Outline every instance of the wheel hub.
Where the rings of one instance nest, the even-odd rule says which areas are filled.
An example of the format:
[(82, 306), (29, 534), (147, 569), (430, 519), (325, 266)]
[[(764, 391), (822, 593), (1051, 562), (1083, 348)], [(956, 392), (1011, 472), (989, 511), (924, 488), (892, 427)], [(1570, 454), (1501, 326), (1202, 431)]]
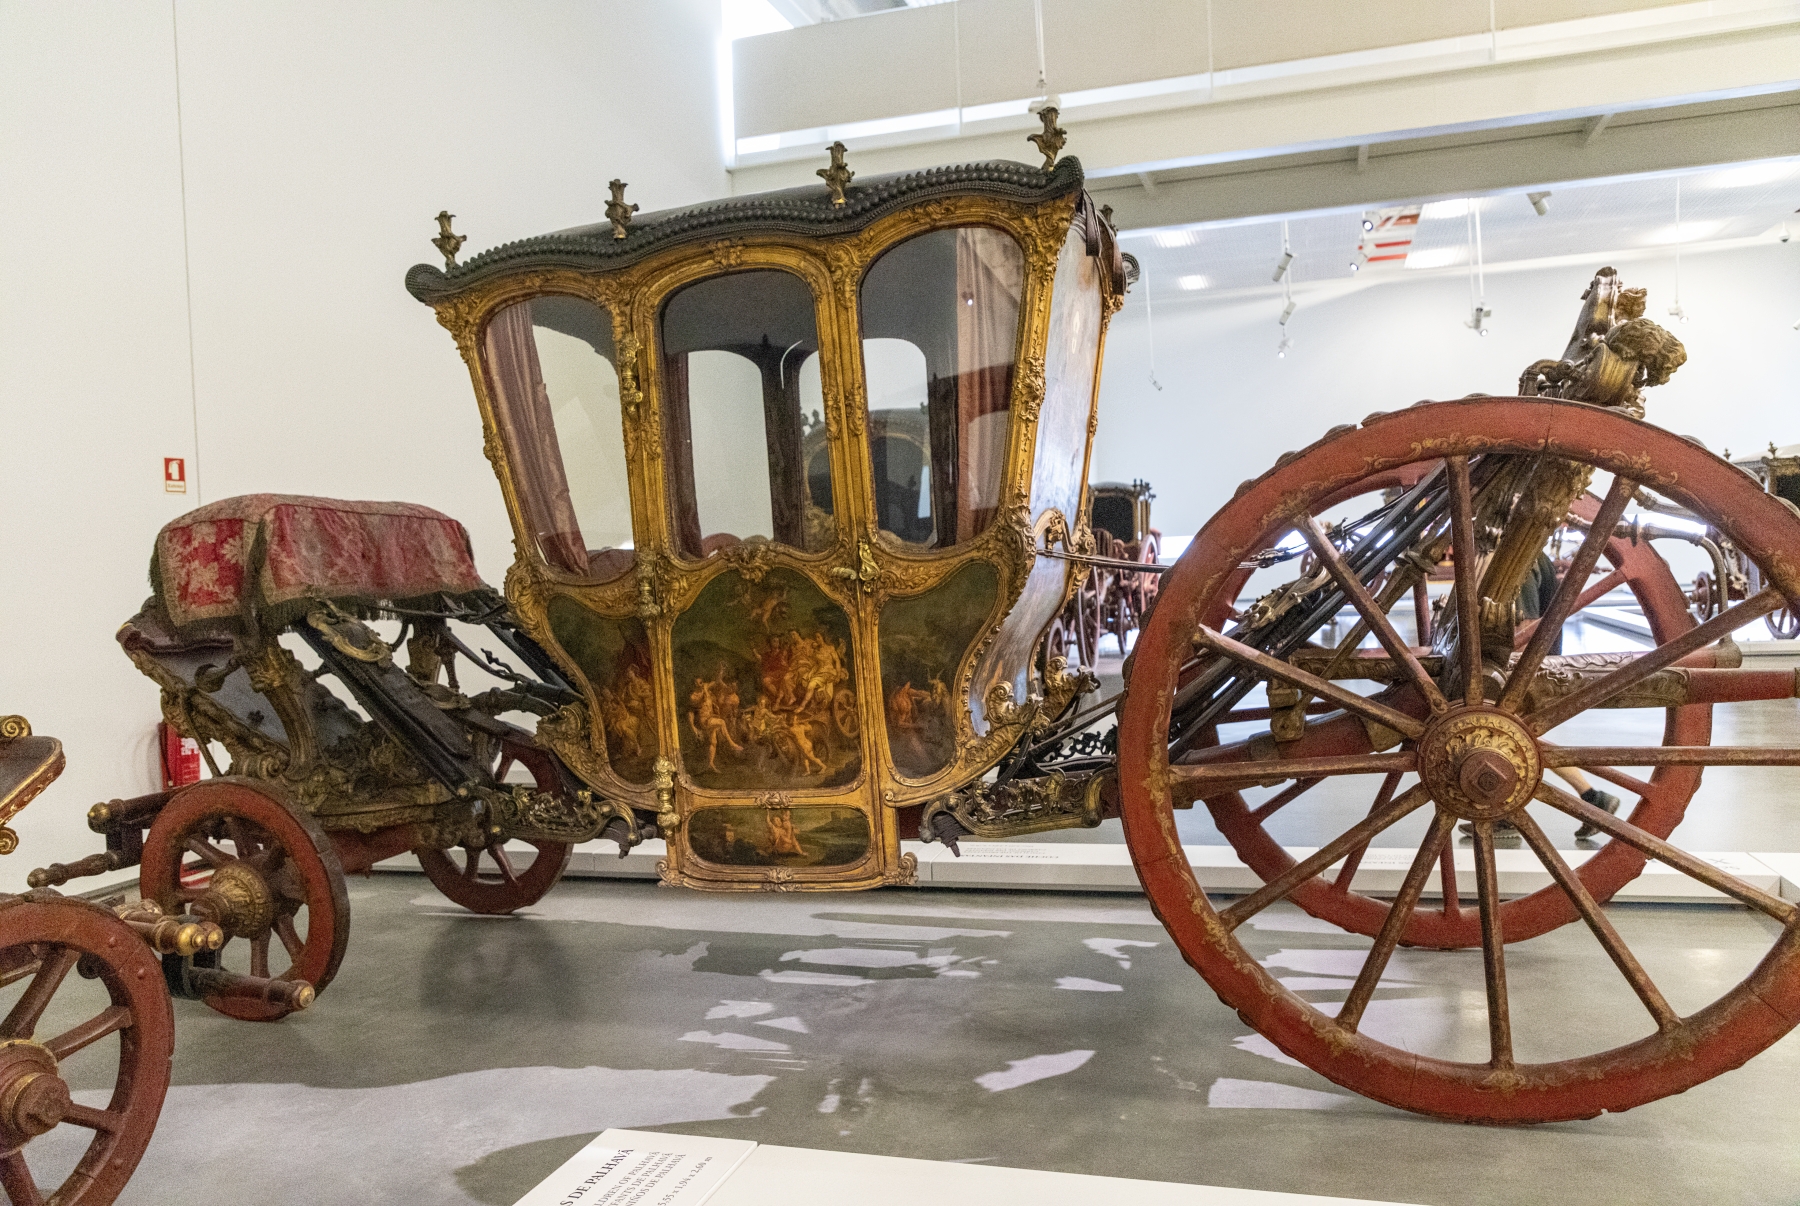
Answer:
[(231, 936), (248, 938), (263, 933), (274, 923), (277, 900), (265, 880), (254, 868), (239, 862), (225, 865), (214, 872), (208, 889), (191, 907), (192, 913), (210, 918)]
[(68, 1086), (59, 1076), (56, 1058), (40, 1044), (26, 1040), (12, 1040), (0, 1045), (0, 1133), (9, 1147), (24, 1143), (53, 1129), (61, 1123), (71, 1102)]
[(1468, 820), (1497, 820), (1522, 809), (1533, 797), (1543, 773), (1536, 739), (1510, 714), (1490, 706), (1455, 709), (1432, 723), (1418, 741), (1419, 775), (1435, 801), (1448, 811)]

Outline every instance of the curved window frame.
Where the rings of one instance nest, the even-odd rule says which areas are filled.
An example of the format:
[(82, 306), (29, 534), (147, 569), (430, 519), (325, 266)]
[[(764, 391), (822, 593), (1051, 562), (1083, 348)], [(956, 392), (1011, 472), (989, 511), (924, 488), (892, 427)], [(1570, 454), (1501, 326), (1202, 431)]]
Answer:
[[(526, 543), (541, 565), (557, 575), (594, 585), (614, 581), (635, 566), (639, 527), (631, 490), (633, 460), (621, 413), (617, 438), (623, 466), (622, 495), (626, 505), (628, 544), (590, 550), (573, 502), (569, 469), (552, 414), (531, 407), (522, 415), (505, 383), (506, 377), (524, 371), (536, 386), (547, 387), (534, 337), (527, 356), (508, 367), (502, 347), (495, 342), (497, 324), (513, 322), (513, 314), (548, 299), (585, 304), (601, 316), (610, 354), (594, 346), (594, 353), (607, 363), (613, 375), (614, 399), (623, 399), (613, 303), (570, 289), (547, 289), (507, 299), (496, 306), (483, 321), (476, 347), (495, 425), (507, 466), (517, 523), (525, 530)], [(526, 324), (527, 331), (560, 329), (533, 321)]]
[[(747, 258), (745, 262), (724, 271), (707, 272), (653, 287), (647, 308), (639, 311), (648, 323), (662, 435), (661, 470), (669, 547), (679, 559), (702, 562), (743, 540), (734, 533), (703, 531), (695, 487), (682, 488), (694, 477), (691, 396), (671, 373), (666, 324), (670, 306), (687, 293), (719, 281), (754, 274), (778, 273), (795, 281), (808, 297), (812, 350), (796, 360), (780, 354), (771, 365), (758, 365), (755, 358), (736, 352), (766, 377), (771, 366), (780, 382), (791, 372), (792, 382), (781, 390), (794, 405), (798, 423), (792, 447), (771, 455), (792, 469), (795, 477), (785, 486), (793, 493), (783, 519), (773, 519), (776, 469), (771, 464), (770, 484), (773, 533), (767, 539), (798, 558), (828, 558), (837, 547), (845, 494), (834, 456), (830, 456), (829, 507), (819, 508), (807, 474), (806, 440), (815, 426), (822, 428), (828, 345), (832, 316), (823, 310), (830, 295), (805, 271), (795, 265)], [(810, 361), (821, 395), (810, 402), (799, 393)], [(677, 354), (716, 350), (731, 353), (731, 348), (691, 348)]]
[[(865, 466), (875, 497), (876, 526), (883, 535), (910, 548), (945, 553), (972, 543), (993, 527), (1020, 468), (1009, 463), (1014, 431), (1012, 407), (1016, 375), (1022, 360), (1028, 300), (1032, 290), (1031, 267), (1020, 234), (995, 221), (971, 220), (907, 232), (873, 251), (864, 269), (857, 290), (857, 350), (865, 397), (870, 391), (865, 345), (873, 339), (899, 339), (922, 351), (927, 363), (926, 398), (933, 540), (929, 543), (914, 542), (880, 524), (883, 502), (872, 441), (864, 447)], [(892, 254), (911, 243), (964, 231), (986, 232), (1001, 239), (1009, 250), (1010, 298), (996, 294), (996, 300), (1013, 311), (1010, 339), (995, 338), (991, 320), (972, 333), (968, 315), (956, 306), (956, 327), (943, 347), (928, 348), (869, 315), (870, 281)], [(959, 261), (956, 279), (958, 300), (968, 302), (965, 261)], [(1004, 415), (1004, 422), (988, 424), (981, 440), (967, 439), (980, 419)], [(975, 479), (969, 470), (984, 465), (992, 466), (989, 478)], [(1001, 346), (1009, 356), (1004, 363), (985, 363)], [(950, 371), (933, 377), (934, 349), (938, 363)], [(926, 335), (928, 342), (944, 344), (946, 332), (939, 331), (937, 340)], [(956, 529), (945, 539), (944, 527)]]

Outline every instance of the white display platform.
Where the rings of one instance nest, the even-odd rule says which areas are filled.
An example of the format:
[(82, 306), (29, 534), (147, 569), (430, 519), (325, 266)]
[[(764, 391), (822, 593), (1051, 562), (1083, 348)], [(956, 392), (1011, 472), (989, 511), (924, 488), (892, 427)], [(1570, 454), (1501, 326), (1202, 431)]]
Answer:
[(1172, 1183), (764, 1145), (748, 1141), (613, 1129), (603, 1133), (518, 1202), (516, 1206), (772, 1206), (838, 1206), (848, 1199), (862, 1206), (990, 1206), (1001, 1202), (1044, 1206), (1288, 1206), (1402, 1206), (1357, 1199)]
[[(961, 858), (940, 844), (902, 843), (918, 859), (919, 886), (969, 889), (1141, 893), (1141, 888), (1126, 846), (1120, 843), (961, 842)], [(1792, 900), (1800, 900), (1800, 854), (1755, 854), (1740, 852), (1692, 852), (1755, 887)], [(656, 879), (656, 863), (666, 856), (665, 842), (655, 839), (642, 843), (621, 860), (612, 842), (590, 842), (575, 850), (566, 875), (570, 877)], [(1622, 903), (1734, 903), (1727, 896), (1659, 863), (1653, 862), (1613, 898)], [(1229, 846), (1189, 846), (1184, 848), (1200, 886), (1210, 894), (1250, 893), (1262, 883)], [(1375, 895), (1396, 893), (1415, 852), (1404, 848), (1373, 848), (1365, 853), (1355, 880), (1355, 890)], [(1502, 894), (1517, 897), (1551, 885), (1552, 879), (1528, 848), (1506, 848), (1495, 851)], [(1455, 854), (1460, 897), (1472, 899), (1475, 884), (1473, 847), (1460, 843)], [(408, 853), (378, 864), (379, 870), (419, 871), (417, 859)], [(1593, 850), (1563, 850), (1562, 857), (1576, 867), (1594, 855)], [(1433, 869), (1424, 896), (1442, 899), (1438, 872)], [(1312, 855), (1316, 848), (1286, 847), (1296, 860)]]

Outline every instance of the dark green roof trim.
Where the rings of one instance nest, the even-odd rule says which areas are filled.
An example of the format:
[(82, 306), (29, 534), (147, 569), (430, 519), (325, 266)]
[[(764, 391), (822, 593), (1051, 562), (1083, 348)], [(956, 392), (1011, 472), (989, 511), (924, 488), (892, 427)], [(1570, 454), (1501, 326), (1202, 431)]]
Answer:
[(483, 282), (521, 270), (544, 268), (603, 270), (622, 267), (651, 253), (684, 242), (752, 234), (783, 233), (819, 237), (852, 233), (896, 210), (935, 196), (983, 195), (1036, 204), (1080, 190), (1084, 179), (1079, 160), (1065, 156), (1050, 170), (1003, 160), (943, 167), (853, 181), (846, 189), (846, 204), (834, 207), (823, 184), (732, 198), (697, 206), (638, 215), (624, 240), (615, 239), (607, 222), (516, 241), (488, 250), (447, 272), (429, 264), (414, 265), (406, 275), (407, 291), (428, 305), (447, 300)]

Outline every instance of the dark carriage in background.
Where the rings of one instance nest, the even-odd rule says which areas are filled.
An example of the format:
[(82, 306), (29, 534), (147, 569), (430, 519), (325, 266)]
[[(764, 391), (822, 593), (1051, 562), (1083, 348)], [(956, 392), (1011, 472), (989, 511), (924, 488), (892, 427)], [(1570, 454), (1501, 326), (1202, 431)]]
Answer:
[(1097, 661), (1101, 637), (1113, 636), (1121, 656), (1128, 651), (1130, 639), (1154, 605), (1161, 568), (1161, 533), (1150, 523), (1150, 505), (1155, 496), (1148, 482), (1137, 480), (1130, 483), (1104, 482), (1089, 486), (1087, 508), (1094, 554), (1078, 564), (1076, 586), (1064, 608), (1045, 632), (1043, 658), (1063, 657), (1067, 662), (1093, 668)]
[[(1800, 909), (1668, 843), (1708, 765), (1800, 766), (1800, 750), (1711, 746), (1714, 704), (1794, 696), (1794, 672), (1744, 670), (1728, 634), (1800, 599), (1800, 514), (1741, 470), (1643, 421), (1643, 390), (1667, 379), (1686, 354), (1609, 268), (1595, 275), (1564, 353), (1528, 367), (1514, 396), (1429, 403), (1343, 425), (1246, 483), (1158, 578), (1146, 487), (1085, 497), (1103, 335), (1128, 283), (1122, 255), (1046, 109), (1043, 167), (994, 162), (856, 182), (837, 148), (824, 185), (639, 216), (616, 182), (607, 222), (507, 244), (458, 265), (449, 214), (439, 215), (446, 265), (408, 273), (465, 359), (515, 538), (503, 596), (480, 583), (460, 527), (425, 508), (301, 499), (228, 500), (177, 521), (158, 542), (157, 597), (121, 634), (126, 650), (160, 686), (169, 723), (230, 753), (217, 779), (96, 813), (112, 867), (142, 861), (145, 895), (213, 910), (259, 976), (285, 951), (294, 976), (325, 983), (347, 936), (342, 872), (410, 848), (447, 895), (498, 912), (538, 899), (581, 840), (662, 841), (664, 883), (716, 890), (837, 890), (914, 882), (908, 835), (951, 844), (1121, 819), (1151, 905), (1212, 990), (1288, 1054), (1348, 1088), (1405, 1108), (1471, 1121), (1543, 1121), (1634, 1107), (1736, 1066), (1800, 1022)], [(1600, 906), (1654, 859), (1772, 919), (1763, 960), (1712, 1003), (1664, 993)], [(1594, 975), (1620, 996), (1574, 1039), (1508, 993), (1507, 946), (1580, 919), (1595, 934)], [(1125, 693), (1090, 703), (1096, 679), (1033, 650), (1093, 568), (1139, 576)], [(1236, 938), (1237, 928), (1280, 899), (1373, 941), (1339, 1003), (1284, 986)], [(1684, 508), (1760, 573), (1749, 597), (1698, 624), (1666, 561), (1628, 533), (1631, 506)], [(1376, 997), (1399, 946), (1482, 952), (1477, 1033), (1413, 1036)], [(1175, 816), (1199, 802), (1264, 885), (1231, 903), (1209, 901), (1190, 868)], [(1565, 621), (1621, 586), (1634, 594), (1654, 639), (1641, 653), (1554, 653)], [(1325, 781), (1371, 784), (1353, 823), (1311, 853), (1285, 850), (1268, 823)], [(1560, 726), (1597, 708), (1651, 709), (1665, 719), (1659, 742), (1593, 747)], [(1520, 589), (1557, 531), (1575, 533), (1563, 579), (1538, 619), (1521, 619)], [(1511, 826), (1550, 884), (1512, 899), (1500, 889), (1495, 833)], [(1559, 771), (1585, 772), (1627, 793), (1629, 810), (1615, 817), (1556, 785)], [(1584, 860), (1559, 853), (1543, 825), (1586, 825), (1600, 840)], [(1402, 846), (1408, 866), (1396, 883), (1362, 867), (1378, 839)], [(1461, 976), (1466, 958), (1418, 954), (1408, 974)], [(181, 593), (221, 588), (231, 596), (206, 615)], [(1102, 518), (1128, 496), (1131, 525)]]

